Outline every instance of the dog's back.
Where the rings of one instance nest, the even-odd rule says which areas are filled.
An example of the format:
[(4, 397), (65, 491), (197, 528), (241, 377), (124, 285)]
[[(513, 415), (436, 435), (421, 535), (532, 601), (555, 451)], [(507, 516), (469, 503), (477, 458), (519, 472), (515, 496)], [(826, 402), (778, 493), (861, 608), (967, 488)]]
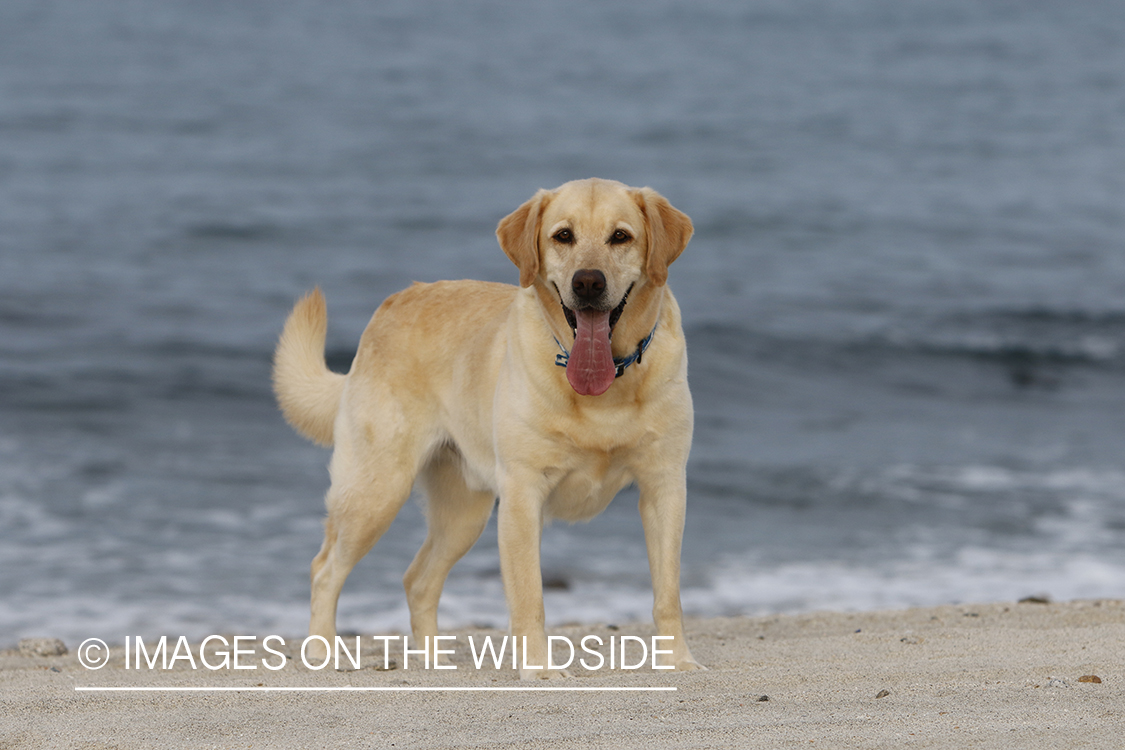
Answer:
[[(480, 370), (489, 368), (487, 359), (471, 355), (497, 350), (490, 344), (499, 331), (518, 288), (510, 285), (478, 281), (441, 281), (428, 284), (417, 283), (387, 298), (376, 311), (361, 338), (352, 370), (362, 379), (375, 378), (397, 386), (401, 396), (406, 397), (407, 386), (423, 387), (428, 395), (449, 391), (431, 381), (462, 377), (490, 377)], [(348, 376), (330, 371), (325, 364), (324, 352), (327, 324), (326, 301), (319, 289), (315, 289), (297, 303), (287, 320), (275, 351), (273, 375), (274, 390), (285, 418), (302, 436), (327, 447), (334, 444), (334, 426)]]

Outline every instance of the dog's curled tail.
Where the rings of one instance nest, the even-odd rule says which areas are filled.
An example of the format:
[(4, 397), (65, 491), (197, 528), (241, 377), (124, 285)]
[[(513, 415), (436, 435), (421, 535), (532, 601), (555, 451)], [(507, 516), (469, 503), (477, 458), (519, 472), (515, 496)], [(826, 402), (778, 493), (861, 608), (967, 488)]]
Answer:
[(343, 391), (346, 377), (327, 368), (324, 353), (327, 325), (326, 300), (318, 287), (297, 302), (288, 318), (276, 348), (273, 365), (273, 386), (280, 407), (286, 420), (302, 435), (318, 444), (329, 446), (333, 445), (333, 428)]

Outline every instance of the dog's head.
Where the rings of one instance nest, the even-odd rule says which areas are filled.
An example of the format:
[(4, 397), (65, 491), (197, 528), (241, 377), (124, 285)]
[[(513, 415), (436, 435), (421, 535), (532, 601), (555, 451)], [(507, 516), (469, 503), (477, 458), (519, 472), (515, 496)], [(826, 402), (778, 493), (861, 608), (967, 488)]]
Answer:
[[(552, 191), (542, 190), (500, 222), (497, 233), (501, 247), (519, 269), (521, 287), (535, 286), (556, 336), (567, 330), (566, 343), (572, 344), (566, 375), (574, 390), (583, 395), (599, 395), (609, 388), (615, 377), (612, 353), (613, 344), (622, 338), (621, 348), (630, 352), (647, 335), (656, 321), (655, 290), (667, 283), (668, 267), (685, 248), (693, 232), (691, 220), (651, 188), (631, 188), (614, 181), (591, 179), (567, 183)], [(648, 314), (631, 315), (633, 307)]]

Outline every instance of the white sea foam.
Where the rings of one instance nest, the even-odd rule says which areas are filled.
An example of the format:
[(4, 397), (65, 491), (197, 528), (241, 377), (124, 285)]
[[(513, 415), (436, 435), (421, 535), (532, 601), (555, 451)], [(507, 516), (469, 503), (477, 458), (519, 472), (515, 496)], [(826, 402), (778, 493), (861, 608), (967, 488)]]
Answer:
[[(941, 468), (898, 466), (828, 484), (846, 497), (855, 487), (907, 505), (959, 503), (955, 518), (979, 505), (1004, 509), (999, 501), (1045, 492), (1052, 502), (1028, 517), (1030, 525), (1018, 534), (996, 534), (961, 527), (920, 523), (908, 512), (890, 539), (869, 548), (823, 545), (803, 555), (777, 555), (775, 549), (737, 546), (738, 534), (715, 539), (717, 545), (685, 565), (683, 600), (687, 613), (702, 616), (819, 610), (862, 610), (977, 601), (1011, 600), (1041, 594), (1057, 600), (1125, 596), (1125, 552), (1117, 542), (1125, 509), (1125, 474), (1112, 469), (1016, 470), (983, 465)], [(8, 641), (30, 635), (52, 635), (71, 640), (94, 636), (117, 642), (127, 634), (203, 636), (212, 632), (303, 633), (308, 624), (307, 561), (317, 541), (316, 519), (274, 510), (203, 513), (207, 545), (175, 544), (143, 551), (144, 567), (128, 562), (139, 554), (123, 537), (82, 535), (82, 517), (62, 517), (13, 492), (0, 497), (0, 520), (22, 532), (0, 547), (0, 566), (8, 571), (38, 570), (35, 581), (0, 573), (7, 594), (0, 608), (0, 631)], [(632, 508), (619, 508), (600, 525), (551, 527), (543, 545), (547, 572), (566, 583), (544, 593), (548, 623), (648, 621), (653, 606), (644, 549)], [(340, 601), (340, 631), (407, 631), (410, 622), (399, 578), (421, 537), (420, 520), (408, 517), (397, 537), (380, 546), (357, 570)], [(493, 525), (483, 540), (453, 572), (439, 608), (442, 626), (506, 626), (507, 612), (496, 557)], [(252, 551), (240, 539), (248, 516), (277, 523), (278, 536), (258, 539)], [(722, 512), (722, 505), (697, 504), (691, 511), (702, 516)], [(813, 520), (801, 513), (783, 523)], [(722, 517), (698, 525), (711, 529)], [(698, 549), (707, 539), (691, 539)]]
[[(872, 560), (866, 563), (822, 561), (769, 566), (756, 559), (728, 557), (705, 574), (706, 582), (686, 587), (682, 595), (686, 613), (697, 616), (748, 615), (817, 610), (856, 611), (965, 602), (1014, 601), (1033, 594), (1059, 600), (1121, 597), (1125, 563), (1089, 555), (1061, 555), (1048, 551), (1007, 551), (967, 546), (947, 560), (927, 559), (924, 553), (910, 559)], [(117, 595), (99, 596), (62, 591), (48, 597), (20, 596), (0, 609), (0, 631), (21, 636), (52, 635), (71, 640), (94, 636), (113, 641), (130, 634), (202, 636), (214, 632), (301, 634), (306, 630), (308, 613), (306, 598), (203, 596), (198, 594), (172, 598), (129, 600)], [(568, 590), (545, 592), (548, 624), (648, 621), (652, 604), (649, 588), (603, 580), (573, 582)], [(441, 602), (441, 626), (506, 626), (506, 607), (499, 579), (453, 578)], [(409, 617), (401, 590), (389, 588), (378, 591), (345, 593), (340, 602), (340, 631), (409, 631)]]
[(868, 564), (823, 562), (788, 564), (774, 568), (729, 563), (713, 572), (709, 586), (686, 589), (683, 599), (686, 610), (697, 615), (756, 614), (827, 609), (855, 611), (968, 602), (1015, 601), (1029, 595), (1047, 596), (1056, 600), (1122, 597), (1125, 566), (1121, 561), (1105, 561), (1090, 556), (1068, 557), (1030, 552), (1016, 553), (969, 547), (959, 551), (952, 560), (941, 563), (921, 563), (902, 560)]

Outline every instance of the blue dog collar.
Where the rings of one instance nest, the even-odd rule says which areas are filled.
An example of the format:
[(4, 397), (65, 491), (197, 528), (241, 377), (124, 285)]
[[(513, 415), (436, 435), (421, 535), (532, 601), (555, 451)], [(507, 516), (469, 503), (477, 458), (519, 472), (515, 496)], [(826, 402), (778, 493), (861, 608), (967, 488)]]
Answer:
[[(659, 320), (648, 336), (639, 343), (636, 349), (626, 357), (613, 360), (616, 367), (616, 379), (623, 375), (626, 368), (635, 363), (640, 364), (644, 353), (649, 346), (659, 324)], [(556, 337), (554, 339), (561, 350), (560, 354), (556, 355), (556, 366), (567, 367), (570, 354)]]

